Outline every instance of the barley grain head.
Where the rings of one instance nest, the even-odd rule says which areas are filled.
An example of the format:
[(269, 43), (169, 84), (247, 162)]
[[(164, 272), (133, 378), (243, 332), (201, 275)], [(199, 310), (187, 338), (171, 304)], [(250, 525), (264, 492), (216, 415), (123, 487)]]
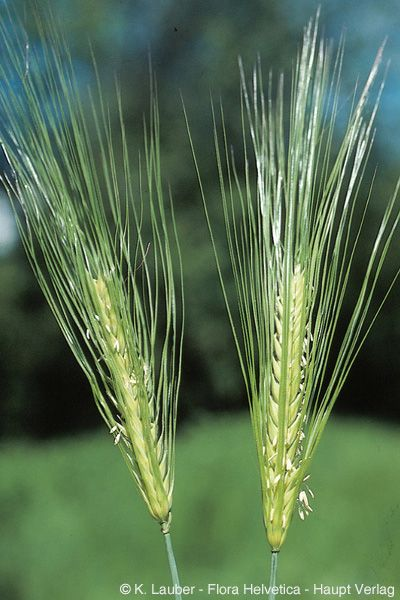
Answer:
[[(382, 265), (398, 225), (400, 214), (396, 203), (399, 183), (387, 203), (366, 263), (364, 277), (343, 337), (338, 343), (337, 324), (343, 316), (344, 301), (369, 202), (359, 196), (359, 192), (373, 139), (374, 122), (383, 83), (374, 91), (382, 56), (380, 49), (364, 86), (348, 108), (347, 122), (342, 139), (338, 138), (336, 127), (339, 105), (344, 104), (340, 86), (343, 55), (343, 41), (335, 55), (331, 44), (318, 37), (318, 18), (305, 28), (303, 43), (293, 70), (289, 107), (286, 103), (284, 76), (278, 78), (276, 92), (272, 74), (265, 87), (260, 60), (248, 85), (243, 65), (240, 61), (242, 146), (236, 157), (229, 141), (222, 104), (218, 112), (213, 105), (214, 139), (227, 243), (236, 289), (236, 298), (230, 297), (221, 265), (220, 253), (206, 199), (187, 116), (188, 131), (219, 275), (247, 392), (259, 464), (265, 528), (272, 550), (279, 551), (286, 537), (296, 506), (302, 519), (313, 511), (309, 500), (314, 496), (308, 485), (310, 464), (332, 409), (361, 346), (377, 315), (371, 306)], [(341, 122), (346, 110), (341, 106)]]
[(0, 141), (9, 164), (9, 171), (3, 178), (14, 206), (21, 237), (34, 272), (67, 341), (90, 383), (96, 403), (152, 515), (167, 533), (169, 528), (174, 476), (174, 448), (177, 402), (180, 379), (183, 321), (183, 302), (180, 254), (172, 207), (164, 198), (159, 141), (159, 119), (155, 83), (151, 76), (151, 100), (148, 121), (145, 126), (143, 147), (133, 162), (125, 130), (121, 96), (118, 87), (114, 98), (119, 110), (119, 134), (111, 135), (108, 110), (95, 63), (93, 80), (98, 84), (87, 94), (78, 85), (71, 56), (58, 28), (51, 20), (44, 22), (37, 16), (37, 27), (46, 66), (36, 64), (37, 55), (24, 55), (25, 32), (15, 13), (0, 22), (0, 36), (4, 50), (0, 65), (0, 106), (4, 117), (0, 129)]

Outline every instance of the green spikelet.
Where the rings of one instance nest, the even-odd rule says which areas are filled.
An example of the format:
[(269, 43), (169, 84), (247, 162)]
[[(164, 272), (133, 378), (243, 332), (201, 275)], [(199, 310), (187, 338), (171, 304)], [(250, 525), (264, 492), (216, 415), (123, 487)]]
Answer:
[(100, 277), (92, 279), (90, 284), (99, 327), (98, 338), (100, 337), (105, 360), (112, 380), (115, 396), (112, 400), (116, 407), (120, 417), (120, 422), (116, 422), (111, 432), (115, 434), (116, 444), (123, 442), (128, 451), (128, 456), (133, 468), (139, 488), (152, 516), (168, 529), (172, 499), (172, 486), (169, 479), (167, 455), (158, 430), (150, 368), (141, 357), (133, 357), (128, 349), (126, 338), (117, 314), (113, 307), (106, 279)]
[[(304, 315), (305, 311), (305, 293), (304, 274), (297, 265), (291, 279), (289, 299), (290, 305), (289, 310), (288, 339), (283, 348), (283, 330), (285, 313), (281, 285), (276, 302), (275, 329), (273, 338), (272, 365), (270, 376), (269, 395), (266, 429), (266, 437), (264, 445), (264, 473), (265, 479), (264, 518), (268, 539), (273, 549), (278, 550), (284, 541), (302, 481), (302, 472), (300, 454), (301, 443), (304, 436), (305, 415), (302, 410), (304, 373), (309, 346), (309, 335), (306, 330)], [(283, 379), (286, 383), (283, 399), (281, 391)]]

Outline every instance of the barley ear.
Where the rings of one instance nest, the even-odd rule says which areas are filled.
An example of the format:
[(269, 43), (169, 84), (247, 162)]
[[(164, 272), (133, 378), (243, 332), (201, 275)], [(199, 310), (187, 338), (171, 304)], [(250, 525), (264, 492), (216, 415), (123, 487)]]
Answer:
[(172, 502), (172, 489), (168, 461), (168, 454), (164, 445), (157, 421), (152, 375), (150, 369), (141, 356), (137, 356), (135, 362), (131, 359), (120, 319), (112, 304), (106, 281), (102, 276), (89, 281), (93, 297), (94, 306), (98, 316), (99, 328), (104, 354), (113, 383), (120, 420), (115, 426), (115, 442), (121, 445), (129, 458), (140, 490), (152, 516), (161, 523), (164, 531), (169, 531), (170, 513)]
[[(270, 374), (269, 397), (267, 404), (263, 473), (265, 479), (264, 520), (268, 539), (273, 550), (279, 550), (286, 536), (302, 481), (303, 466), (302, 443), (306, 416), (303, 409), (304, 401), (304, 373), (309, 353), (310, 339), (309, 324), (304, 322), (305, 304), (306, 300), (304, 274), (298, 264), (291, 277), (289, 297), (289, 308), (285, 311), (282, 285), (279, 285), (276, 302), (274, 332), (271, 351), (272, 365)], [(283, 344), (286, 314), (288, 316), (287, 333), (287, 342)], [(282, 381), (286, 382), (285, 389), (282, 393)]]
[[(383, 48), (379, 50), (363, 88), (354, 93), (353, 102), (343, 107), (341, 80), (344, 46), (342, 41), (335, 56), (331, 44), (318, 37), (318, 16), (305, 27), (303, 41), (292, 75), (290, 99), (286, 96), (284, 75), (280, 74), (276, 91), (273, 77), (264, 78), (259, 59), (248, 82), (243, 64), (239, 61), (242, 94), (238, 117), (242, 130), (242, 138), (238, 150), (229, 141), (222, 102), (218, 111), (212, 103), (213, 136), (227, 245), (221, 249), (210, 212), (186, 112), (185, 117), (196, 171), (224, 298), (247, 394), (259, 466), (265, 530), (272, 551), (271, 580), (275, 581), (277, 553), (285, 542), (296, 507), (302, 520), (311, 513), (310, 466), (333, 407), (364, 341), (400, 271), (396, 272), (376, 310), (373, 303), (383, 264), (400, 222), (398, 199), (400, 179), (384, 207), (367, 255), (359, 246), (372, 192), (364, 198), (359, 194), (374, 136), (374, 125), (383, 83), (377, 84)], [(361, 285), (355, 295), (347, 293), (356, 258), (365, 266)], [(235, 294), (228, 284), (223, 253), (229, 253)], [(335, 134), (340, 106), (340, 131), (345, 131), (341, 140)], [(344, 325), (344, 335), (340, 340), (338, 325)], [(344, 308), (352, 307), (346, 323)]]
[[(165, 195), (161, 169), (160, 126), (155, 78), (150, 74), (150, 103), (141, 145), (132, 150), (128, 145), (121, 92), (117, 84), (113, 100), (117, 110), (109, 111), (95, 59), (93, 65), (93, 84), (88, 91), (79, 85), (73, 58), (58, 26), (50, 16), (34, 15), (41, 52), (24, 55), (26, 34), (18, 16), (10, 9), (0, 24), (0, 35), (4, 52), (0, 64), (0, 108), (4, 117), (0, 125), (0, 141), (9, 166), (2, 179), (14, 208), (18, 226), (28, 258), (39, 283), (70, 348), (89, 381), (97, 407), (125, 461), (152, 516), (160, 523), (163, 533), (167, 534), (170, 526), (173, 489), (177, 406), (181, 374), (184, 310), (181, 256), (172, 202)], [(110, 122), (110, 114), (117, 114), (116, 122)]]

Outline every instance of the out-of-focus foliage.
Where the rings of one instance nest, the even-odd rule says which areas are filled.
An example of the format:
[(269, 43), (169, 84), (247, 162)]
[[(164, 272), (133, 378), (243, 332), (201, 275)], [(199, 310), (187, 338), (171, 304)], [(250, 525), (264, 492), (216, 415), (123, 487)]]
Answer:
[[(9, 600), (70, 600), (74, 598), (108, 600), (120, 597), (120, 584), (170, 585), (164, 546), (157, 526), (148, 519), (143, 503), (126, 474), (118, 453), (104, 432), (101, 436), (92, 434), (68, 440), (47, 442), (40, 445), (17, 443), (2, 446), (0, 458), (0, 509), (3, 519), (0, 547), (0, 597)], [(314, 582), (400, 585), (398, 565), (400, 560), (398, 482), (395, 475), (400, 469), (400, 445), (397, 430), (360, 421), (334, 419), (329, 426), (315, 461), (311, 485), (315, 494), (314, 513), (303, 522), (296, 518), (280, 562), (279, 582), (312, 588)], [(225, 584), (264, 583), (268, 569), (269, 551), (262, 527), (261, 509), (252, 509), (258, 490), (256, 461), (248, 417), (232, 419), (214, 417), (186, 429), (177, 444), (177, 479), (173, 528), (175, 546), (183, 583), (203, 587), (212, 582)], [(311, 593), (300, 595), (305, 599), (322, 597)], [(203, 598), (205, 593), (195, 593), (192, 598)]]
[[(239, 86), (237, 58), (240, 53), (249, 71), (259, 52), (267, 74), (270, 68), (289, 71), (305, 24), (318, 5), (310, 0), (301, 20), (292, 0), (276, 3), (259, 0), (184, 1), (110, 0), (55, 0), (50, 6), (71, 47), (77, 71), (83, 87), (93, 80), (89, 41), (95, 53), (103, 86), (110, 103), (111, 127), (119, 119), (113, 97), (116, 77), (121, 81), (129, 141), (133, 149), (142, 135), (142, 117), (148, 106), (148, 51), (157, 77), (161, 112), (163, 166), (165, 175), (172, 188), (183, 249), (187, 305), (187, 321), (180, 415), (187, 416), (204, 409), (222, 410), (245, 406), (242, 382), (216, 274), (182, 114), (180, 92), (187, 108), (209, 198), (216, 197), (210, 208), (216, 219), (216, 230), (222, 232), (217, 175), (213, 149), (210, 107), (210, 89), (215, 101), (223, 98), (230, 139), (239, 144), (240, 125)], [(70, 355), (42, 298), (20, 249), (0, 257), (0, 372), (2, 379), (0, 402), (0, 433), (8, 435), (19, 433), (50, 435), (75, 430), (98, 422), (87, 385)], [(399, 294), (394, 293), (357, 363), (338, 408), (390, 416), (396, 414), (399, 389), (395, 348), (400, 346)], [(354, 28), (358, 13), (342, 11), (343, 21), (339, 24), (335, 6), (342, 3), (330, 0), (322, 8), (321, 21), (324, 29), (337, 40), (342, 26), (350, 28), (352, 33), (345, 59), (345, 74), (349, 92), (356, 82), (358, 71), (365, 77), (378, 45), (368, 34)], [(371, 159), (370, 179), (377, 161), (380, 168), (374, 195), (376, 202), (366, 225), (365, 244), (371, 236), (381, 210), (380, 199), (390, 197), (397, 170), (395, 155), (385, 156), (385, 143), (378, 137), (377, 148)], [(25, 34), (31, 48), (37, 43), (30, 11), (23, 0), (18, 0), (11, 5), (19, 7)], [(394, 251), (384, 274), (389, 277), (398, 261)], [(0, 4), (0, 18), (5, 16), (5, 1)], [(381, 39), (385, 34), (385, 23), (380, 22)], [(400, 69), (396, 62), (392, 69), (395, 76)], [(357, 264), (353, 281), (357, 286)], [(46, 15), (45, 2), (39, 8)], [(343, 102), (350, 101), (345, 92)]]

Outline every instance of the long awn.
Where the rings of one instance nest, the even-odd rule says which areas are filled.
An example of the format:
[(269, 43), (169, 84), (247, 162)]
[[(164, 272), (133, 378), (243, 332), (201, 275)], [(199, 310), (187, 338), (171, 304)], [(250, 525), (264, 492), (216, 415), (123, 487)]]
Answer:
[(117, 85), (114, 101), (118, 105), (119, 123), (115, 134), (95, 63), (93, 80), (98, 82), (90, 93), (82, 92), (68, 47), (52, 19), (43, 21), (37, 16), (38, 43), (29, 46), (22, 27), (15, 15), (10, 14), (0, 22), (2, 52), (0, 70), (0, 107), (5, 118), (1, 125), (1, 144), (10, 169), (2, 177), (15, 209), (19, 231), (31, 265), (46, 298), (71, 349), (88, 379), (98, 408), (151, 514), (160, 524), (165, 539), (174, 585), (179, 583), (170, 537), (171, 512), (174, 481), (174, 458), (178, 392), (180, 384), (183, 325), (183, 294), (180, 252), (172, 205), (165, 195), (161, 170), (160, 131), (156, 89), (152, 76), (150, 118), (145, 128), (143, 150), (132, 159), (125, 129), (121, 93)]
[[(237, 298), (230, 295), (212, 220), (186, 111), (185, 113), (191, 146), (220, 279), (247, 392), (260, 472), (264, 525), (272, 552), (270, 597), (274, 598), (278, 554), (286, 538), (296, 507), (302, 520), (311, 512), (313, 495), (309, 480), (311, 463), (329, 417), (356, 357), (381, 307), (373, 304), (379, 276), (400, 218), (396, 205), (399, 183), (387, 203), (366, 263), (363, 279), (347, 323), (343, 319), (346, 296), (372, 190), (363, 197), (361, 186), (374, 135), (374, 122), (383, 84), (378, 85), (375, 101), (367, 108), (383, 55), (380, 48), (364, 88), (354, 95), (341, 141), (337, 137), (336, 128), (343, 127), (341, 80), (343, 42), (335, 55), (331, 45), (318, 36), (318, 18), (305, 29), (303, 44), (293, 70), (288, 116), (285, 110), (285, 90), (283, 74), (279, 77), (276, 94), (272, 74), (264, 87), (260, 62), (256, 65), (250, 86), (240, 62), (242, 147), (234, 153), (229, 141), (222, 102), (218, 113), (213, 104), (214, 141), (227, 243)], [(339, 340), (339, 324), (344, 327), (343, 337)]]

